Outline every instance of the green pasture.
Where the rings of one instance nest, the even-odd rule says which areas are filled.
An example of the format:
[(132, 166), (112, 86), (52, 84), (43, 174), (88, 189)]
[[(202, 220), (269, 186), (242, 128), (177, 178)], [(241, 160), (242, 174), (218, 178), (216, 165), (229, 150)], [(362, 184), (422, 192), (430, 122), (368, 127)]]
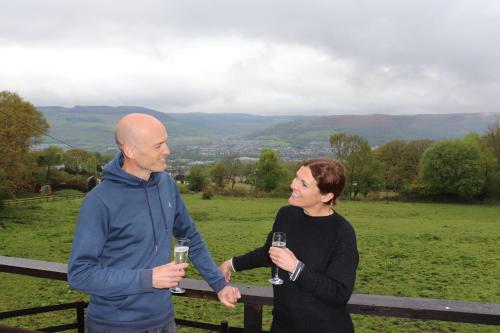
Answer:
[[(355, 293), (435, 298), (500, 303), (500, 287), (498, 278), (500, 274), (500, 205), (476, 205), (341, 201), (336, 209), (351, 222), (356, 230), (360, 257)], [(242, 254), (262, 244), (272, 224), (278, 208), (286, 203), (286, 199), (216, 197), (211, 200), (201, 200), (201, 195), (184, 195), (184, 199), (199, 230), (208, 244), (214, 259), (219, 263), (234, 255)], [(0, 255), (66, 262), (69, 255), (73, 233), (81, 199), (13, 207), (0, 213)], [(0, 311), (55, 304), (85, 299), (85, 295), (69, 289), (65, 282), (0, 273)], [(356, 332), (500, 332), (500, 327), (354, 315)], [(175, 299), (177, 317), (216, 323), (227, 319), (231, 326), (242, 326), (243, 306), (239, 304), (235, 310), (226, 309), (217, 303), (179, 297)], [(35, 328), (67, 322), (75, 318), (72, 312), (3, 320), (0, 324)], [(269, 269), (259, 269), (233, 274), (233, 282), (258, 285), (268, 285)], [(264, 322), (267, 330), (271, 319), (270, 308), (266, 308)], [(190, 268), (187, 275), (192, 278), (199, 277), (194, 269)], [(196, 332), (184, 328), (181, 332)]]

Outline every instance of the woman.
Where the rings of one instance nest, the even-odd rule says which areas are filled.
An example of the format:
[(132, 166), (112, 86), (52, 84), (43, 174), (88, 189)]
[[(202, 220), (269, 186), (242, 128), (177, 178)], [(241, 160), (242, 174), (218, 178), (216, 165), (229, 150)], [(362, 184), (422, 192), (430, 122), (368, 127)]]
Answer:
[[(359, 258), (356, 243), (355, 233), (351, 225), (340, 215), (332, 207), (344, 188), (345, 178), (343, 165), (337, 160), (325, 158), (306, 161), (297, 172), (291, 184), (292, 193), (288, 201), (290, 206), (281, 207), (264, 246), (241, 256), (226, 261), (219, 267), (229, 281), (231, 272), (260, 267), (267, 267), (273, 264), (279, 267), (279, 276), (285, 282), (281, 285), (273, 285), (274, 297), (273, 320), (271, 333), (288, 333), (355, 332), (346, 306), (354, 287), (356, 270)], [(271, 247), (272, 233), (278, 231), (286, 233), (286, 248)]]

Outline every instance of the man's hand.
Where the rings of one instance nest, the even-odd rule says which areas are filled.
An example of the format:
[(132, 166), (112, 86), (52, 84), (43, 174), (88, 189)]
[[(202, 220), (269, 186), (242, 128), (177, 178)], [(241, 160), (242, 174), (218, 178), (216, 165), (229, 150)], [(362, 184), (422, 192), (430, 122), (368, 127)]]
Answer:
[(153, 268), (152, 277), (152, 286), (155, 288), (172, 288), (177, 286), (179, 282), (185, 274), (185, 270), (188, 266), (188, 263), (177, 264), (173, 261), (167, 264), (159, 266)]
[(271, 246), (269, 250), (269, 254), (272, 261), (275, 264), (280, 268), (291, 273), (294, 271), (297, 264), (297, 259), (293, 253), (287, 248), (280, 248)]
[(241, 297), (240, 290), (235, 287), (233, 287), (228, 285), (225, 287), (217, 293), (217, 295), (221, 303), (230, 308), (234, 308), (238, 299), (242, 298)]
[(229, 259), (222, 263), (219, 268), (220, 270), (224, 275), (226, 282), (230, 282), (231, 274), (231, 273), (233, 270), (231, 262), (231, 259)]

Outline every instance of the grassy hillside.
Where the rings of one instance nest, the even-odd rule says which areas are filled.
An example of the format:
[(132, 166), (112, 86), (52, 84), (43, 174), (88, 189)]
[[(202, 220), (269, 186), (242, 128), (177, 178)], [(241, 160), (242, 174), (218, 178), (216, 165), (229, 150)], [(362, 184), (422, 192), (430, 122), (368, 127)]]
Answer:
[[(168, 114), (145, 108), (129, 106), (118, 107), (100, 106), (76, 106), (71, 108), (55, 107), (38, 107), (37, 109), (43, 113), (50, 125), (50, 135), (60, 139), (72, 145), (90, 150), (103, 151), (115, 148), (113, 134), (116, 123), (126, 114), (136, 112), (150, 114), (156, 117), (166, 125), (171, 139), (171, 145), (176, 148), (186, 144), (203, 143), (226, 137), (244, 135), (284, 121), (288, 121), (298, 117), (268, 117), (243, 114), (206, 114), (200, 113), (178, 114)], [(49, 137), (44, 143), (55, 143)]]
[(178, 122), (186, 124), (194, 128), (200, 129), (210, 134), (225, 137), (240, 137), (258, 130), (286, 122), (298, 119), (304, 117), (290, 116), (261, 116), (246, 114), (239, 114), (235, 113), (231, 114), (215, 113), (210, 114), (208, 113), (171, 113), (167, 114)]
[[(319, 116), (260, 116), (245, 114), (210, 114), (204, 113), (168, 114), (140, 107), (77, 106), (72, 108), (54, 107), (38, 107), (50, 123), (50, 134), (72, 145), (90, 150), (103, 151), (114, 149), (113, 134), (115, 123), (127, 113), (138, 112), (152, 114), (166, 124), (170, 135), (172, 147), (181, 153), (187, 144), (199, 144), (216, 143), (223, 138), (238, 138), (246, 140), (256, 140), (258, 146), (272, 147), (277, 145), (284, 147), (292, 145), (296, 147), (308, 146), (311, 141), (327, 142), (330, 134), (334, 132), (344, 132), (361, 135), (368, 140), (371, 145), (375, 146), (394, 139), (412, 140), (417, 139), (438, 139), (461, 137), (470, 132), (484, 133), (489, 124), (500, 120), (500, 113), (492, 114), (457, 114), (435, 115), (360, 115), (354, 116), (346, 115), (317, 117)], [(55, 143), (50, 138), (45, 143)]]
[[(38, 107), (38, 110), (42, 112), (50, 124), (50, 135), (60, 139), (72, 145), (80, 147), (85, 149), (99, 151), (104, 151), (115, 148), (113, 135), (116, 123), (126, 114), (136, 112), (149, 114), (153, 115), (168, 126), (169, 134), (176, 138), (175, 143), (179, 144), (183, 142), (202, 141), (210, 137), (209, 133), (204, 133), (203, 130), (178, 122), (167, 114), (140, 107), (118, 107), (96, 106), (77, 106), (72, 108), (52, 107)], [(46, 143), (50, 143), (54, 142), (47, 138)]]
[(395, 139), (407, 140), (424, 139), (431, 139), (436, 140), (461, 137), (470, 132), (484, 133), (487, 129), (488, 125), (500, 120), (500, 113), (494, 114), (463, 114), (429, 115), (411, 115), (407, 116), (397, 115), (365, 115), (351, 116), (347, 115), (316, 117), (310, 117), (281, 124), (253, 133), (251, 137), (258, 140), (269, 139), (278, 139), (297, 144), (312, 141), (319, 141), (328, 140), (330, 134), (334, 132), (343, 132), (360, 135), (367, 139), (373, 147)]
[[(355, 292), (386, 295), (425, 297), (500, 303), (498, 276), (500, 270), (500, 254), (498, 247), (500, 236), (500, 206), (366, 202), (346, 202), (339, 203), (338, 210), (355, 226), (361, 258)], [(256, 199), (217, 197), (212, 200), (201, 200), (199, 195), (184, 195), (185, 201), (215, 259), (219, 263), (228, 258), (260, 246), (270, 228), (278, 208), (287, 202), (283, 199)], [(0, 255), (12, 256), (66, 262), (69, 254), (75, 222), (81, 200), (42, 203), (32, 207), (26, 206), (2, 212), (0, 216), (3, 225), (0, 229)], [(80, 300), (84, 295), (69, 289), (64, 282), (4, 274), (0, 274), (0, 286), (1, 294), (0, 311)], [(383, 318), (355, 315), (356, 332), (498, 332), (498, 327), (430, 321)], [(243, 306), (239, 305), (236, 310), (227, 310), (217, 303), (180, 298), (175, 300), (178, 317), (218, 323), (223, 319), (229, 319), (230, 325), (241, 326)], [(258, 269), (234, 274), (234, 282), (268, 286), (269, 269)], [(60, 314), (6, 320), (0, 324), (21, 325), (38, 327), (48, 322), (55, 323), (59, 320)], [(270, 308), (266, 307), (265, 326), (270, 324)], [(190, 267), (188, 277), (198, 277), (197, 273)], [(74, 313), (68, 313), (68, 318), (73, 318)]]

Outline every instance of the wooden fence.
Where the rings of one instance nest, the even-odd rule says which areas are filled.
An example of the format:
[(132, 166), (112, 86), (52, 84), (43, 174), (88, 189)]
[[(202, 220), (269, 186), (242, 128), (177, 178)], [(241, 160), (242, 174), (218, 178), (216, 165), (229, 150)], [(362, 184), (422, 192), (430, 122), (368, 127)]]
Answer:
[(22, 198), (9, 200), (4, 200), (3, 203), (6, 206), (15, 206), (29, 204), (34, 204), (38, 203), (51, 201), (66, 200), (77, 199), (81, 198), (86, 194), (82, 193), (76, 193), (74, 194), (60, 195), (38, 196), (26, 198)]
[[(420, 319), (426, 319), (490, 325), (500, 325), (500, 304), (423, 298), (401, 297), (360, 294), (353, 294), (348, 304), (349, 311), (354, 314), (371, 315)], [(244, 317), (243, 328), (229, 327), (224, 322), (220, 325), (188, 321), (175, 318), (179, 325), (203, 328), (233, 333), (237, 332), (252, 333), (262, 332), (262, 306), (273, 306), (273, 293), (271, 287), (244, 285), (235, 285), (241, 290), (242, 298), (238, 301), (244, 305)], [(67, 264), (35, 260), (0, 256), (0, 272), (4, 272), (67, 281)], [(188, 291), (180, 296), (213, 300), (218, 298), (205, 281), (190, 279), (183, 279), (182, 286)]]

